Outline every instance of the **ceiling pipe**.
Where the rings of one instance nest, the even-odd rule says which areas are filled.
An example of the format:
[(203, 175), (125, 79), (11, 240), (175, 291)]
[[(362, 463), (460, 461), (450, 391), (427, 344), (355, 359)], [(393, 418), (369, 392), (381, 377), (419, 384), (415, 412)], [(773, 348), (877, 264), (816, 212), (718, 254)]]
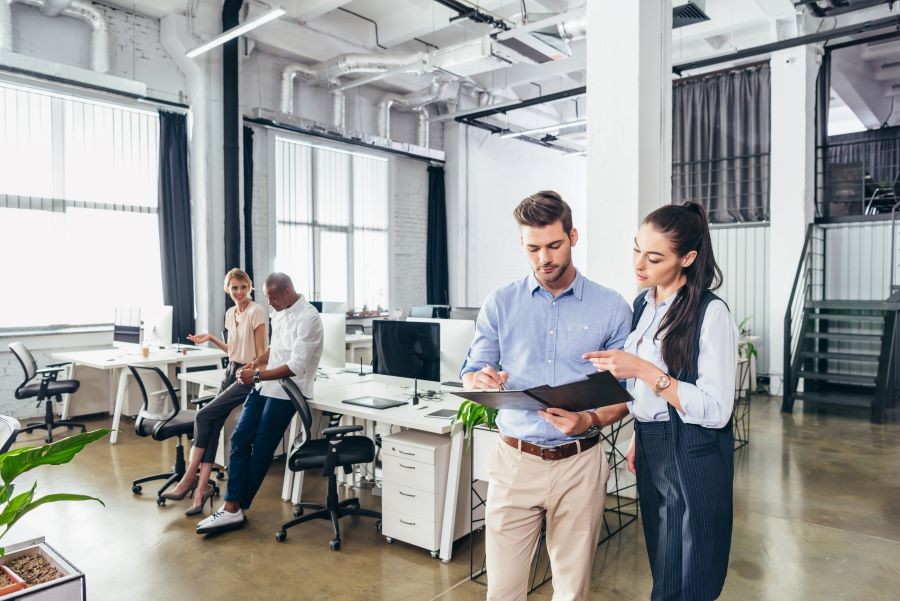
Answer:
[(42, 13), (48, 16), (53, 17), (57, 16), (70, 6), (73, 0), (44, 0), (44, 4), (40, 9)]
[(424, 53), (408, 54), (345, 54), (314, 65), (306, 65), (299, 63), (293, 63), (285, 66), (282, 72), (281, 97), (281, 113), (293, 113), (294, 79), (299, 75), (311, 80), (323, 82), (333, 82), (340, 77), (357, 73), (380, 73), (400, 67), (409, 66), (411, 70), (418, 65), (422, 71), (428, 56)]
[(336, 90), (332, 92), (332, 124), (341, 130), (345, 129), (346, 115), (346, 98), (344, 92), (340, 90)]
[(429, 143), (429, 126), (428, 113), (425, 107), (430, 104), (446, 99), (446, 82), (442, 82), (436, 79), (426, 88), (406, 95), (386, 94), (379, 103), (378, 135), (389, 140), (391, 136), (391, 124), (390, 113), (393, 108), (409, 111), (418, 111), (418, 125), (417, 138), (420, 146), (427, 147)]
[[(82, 0), (73, 0), (57, 14), (59, 14), (79, 19), (88, 23), (92, 29), (90, 60), (90, 70), (101, 73), (109, 73), (110, 59), (109, 28), (104, 13), (90, 3)], [(11, 31), (11, 14), (7, 5), (0, 12), (0, 17), (4, 22), (0, 23), (0, 49), (12, 50)], [(20, 3), (38, 8), (43, 12), (47, 4), (47, 0), (0, 0), (0, 4), (7, 4), (7, 1)], [(6, 31), (10, 32), (7, 38)], [(60, 5), (57, 1), (54, 5)], [(51, 11), (56, 9), (51, 7)]]

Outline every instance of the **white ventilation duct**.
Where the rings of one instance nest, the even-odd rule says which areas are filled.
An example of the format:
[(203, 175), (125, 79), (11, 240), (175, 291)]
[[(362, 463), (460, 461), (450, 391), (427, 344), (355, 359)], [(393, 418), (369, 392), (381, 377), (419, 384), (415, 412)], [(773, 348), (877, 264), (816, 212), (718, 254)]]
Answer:
[(281, 113), (293, 113), (293, 107), (294, 79), (299, 75), (312, 80), (323, 82), (333, 82), (342, 76), (359, 73), (381, 73), (409, 65), (411, 71), (416, 70), (423, 70), (427, 57), (426, 53), (402, 54), (344, 54), (315, 65), (306, 65), (299, 63), (291, 63), (282, 70)]
[(446, 92), (447, 83), (435, 79), (429, 87), (406, 95), (386, 94), (379, 103), (379, 110), (378, 133), (381, 137), (390, 139), (391, 134), (390, 113), (392, 108), (409, 111), (418, 111), (418, 146), (429, 147), (429, 118), (427, 110), (427, 105), (447, 99)]
[(79, 19), (88, 23), (92, 28), (90, 67), (93, 71), (101, 73), (108, 73), (110, 61), (109, 29), (104, 14), (89, 2), (78, 0), (65, 1), (59, 0), (0, 0), (0, 45), (0, 49), (12, 51), (12, 30), (10, 4), (14, 2), (39, 8), (44, 13), (52, 16), (59, 14)]
[(560, 22), (557, 26), (557, 32), (561, 38), (568, 41), (572, 41), (585, 38), (587, 34), (587, 17), (584, 16)]

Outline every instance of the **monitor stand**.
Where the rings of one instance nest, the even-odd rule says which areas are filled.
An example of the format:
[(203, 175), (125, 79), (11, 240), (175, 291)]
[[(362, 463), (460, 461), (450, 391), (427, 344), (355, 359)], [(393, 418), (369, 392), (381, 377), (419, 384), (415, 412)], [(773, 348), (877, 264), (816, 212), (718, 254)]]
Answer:
[(412, 402), (411, 404), (415, 406), (419, 404), (420, 398), (418, 394), (417, 385), (418, 380), (416, 377), (414, 380), (414, 393), (412, 397)]

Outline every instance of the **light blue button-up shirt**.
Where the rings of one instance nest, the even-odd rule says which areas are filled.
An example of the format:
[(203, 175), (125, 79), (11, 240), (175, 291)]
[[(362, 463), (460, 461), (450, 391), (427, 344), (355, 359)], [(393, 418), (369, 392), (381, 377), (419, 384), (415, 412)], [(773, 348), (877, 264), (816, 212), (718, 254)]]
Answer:
[[(484, 302), (476, 323), (476, 334), (461, 370), (460, 375), (490, 366), (507, 372), (510, 376), (506, 386), (510, 389), (525, 389), (542, 385), (560, 385), (583, 379), (595, 371), (589, 360), (581, 359), (584, 353), (600, 350), (621, 349), (631, 328), (631, 308), (618, 293), (593, 282), (578, 273), (572, 284), (556, 298), (542, 288), (533, 273), (527, 277), (493, 291)], [(501, 410), (496, 423), (504, 434), (540, 445), (553, 446), (579, 437), (568, 437), (534, 411)]]

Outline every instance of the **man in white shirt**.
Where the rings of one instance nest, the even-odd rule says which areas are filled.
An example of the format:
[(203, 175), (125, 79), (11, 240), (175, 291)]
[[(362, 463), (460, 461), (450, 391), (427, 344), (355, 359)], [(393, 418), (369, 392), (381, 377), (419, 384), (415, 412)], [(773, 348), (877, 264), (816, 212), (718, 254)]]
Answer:
[(197, 524), (197, 533), (202, 534), (241, 527), (245, 522), (244, 512), (248, 509), (268, 470), (278, 443), (293, 417), (294, 408), (280, 384), (280, 380), (287, 377), (292, 379), (306, 399), (312, 397), (314, 380), (323, 348), (323, 329), (321, 319), (317, 311), (302, 295), (297, 293), (290, 278), (282, 273), (273, 273), (265, 281), (265, 292), (270, 305), (276, 312), (272, 319), (270, 346), (264, 354), (245, 366), (238, 374), (238, 379), (245, 384), (256, 383), (247, 398), (241, 416), (232, 436), (228, 469), (229, 475), (223, 507)]

